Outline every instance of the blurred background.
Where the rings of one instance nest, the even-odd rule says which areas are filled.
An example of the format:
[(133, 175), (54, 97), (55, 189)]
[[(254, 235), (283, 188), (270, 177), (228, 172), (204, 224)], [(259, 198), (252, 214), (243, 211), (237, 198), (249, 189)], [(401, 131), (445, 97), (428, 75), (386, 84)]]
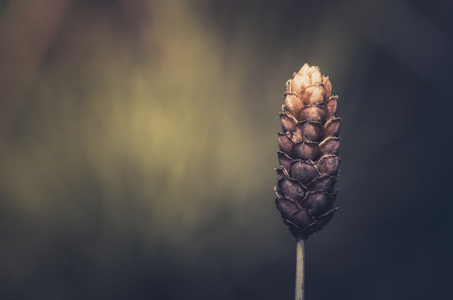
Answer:
[(306, 299), (448, 299), (453, 263), (452, 173), (451, 70), (453, 66), (453, 5), (447, 1), (385, 0), (268, 1), (60, 0), (13, 0), (0, 2), (0, 299), (218, 299), (292, 299), (294, 294), (295, 242), (275, 209), (273, 187), (276, 183), (278, 117), (287, 80), (305, 63), (320, 66), (322, 73), (331, 77), (334, 93), (340, 96), (338, 116), (342, 117), (342, 161), (337, 204), (340, 209), (327, 227), (309, 239), (306, 246)]

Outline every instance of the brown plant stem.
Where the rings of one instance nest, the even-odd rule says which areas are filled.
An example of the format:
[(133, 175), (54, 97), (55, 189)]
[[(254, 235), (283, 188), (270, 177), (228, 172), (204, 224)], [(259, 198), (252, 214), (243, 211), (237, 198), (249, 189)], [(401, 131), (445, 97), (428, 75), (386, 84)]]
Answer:
[(304, 300), (304, 271), (305, 249), (305, 240), (302, 239), (297, 241), (296, 250), (296, 274), (295, 295), (295, 300)]

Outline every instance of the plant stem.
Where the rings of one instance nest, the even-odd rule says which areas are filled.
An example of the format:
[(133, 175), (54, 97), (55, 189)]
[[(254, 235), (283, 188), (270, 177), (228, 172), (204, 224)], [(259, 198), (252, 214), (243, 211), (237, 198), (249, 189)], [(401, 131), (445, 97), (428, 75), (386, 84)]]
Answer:
[(305, 249), (305, 240), (299, 240), (298, 242), (297, 240), (296, 251), (297, 255), (296, 262), (296, 275), (295, 300), (304, 300), (304, 271)]

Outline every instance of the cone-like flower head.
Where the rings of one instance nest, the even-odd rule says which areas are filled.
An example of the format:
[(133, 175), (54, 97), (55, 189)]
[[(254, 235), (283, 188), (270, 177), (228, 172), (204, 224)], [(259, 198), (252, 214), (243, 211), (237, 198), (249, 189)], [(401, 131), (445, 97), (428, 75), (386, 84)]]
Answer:
[(278, 139), (280, 150), (277, 152), (280, 166), (277, 170), (278, 182), (275, 188), (277, 197), (276, 204), (286, 225), (297, 239), (306, 239), (313, 233), (318, 231), (329, 222), (337, 208), (333, 207), (336, 196), (334, 186), (337, 177), (340, 160), (338, 155), (340, 143), (339, 130), (340, 118), (335, 117), (338, 97), (331, 95), (332, 87), (329, 78), (322, 75), (319, 68), (305, 64), (293, 78), (287, 82), (283, 111), (280, 115), (283, 132), (278, 134)]

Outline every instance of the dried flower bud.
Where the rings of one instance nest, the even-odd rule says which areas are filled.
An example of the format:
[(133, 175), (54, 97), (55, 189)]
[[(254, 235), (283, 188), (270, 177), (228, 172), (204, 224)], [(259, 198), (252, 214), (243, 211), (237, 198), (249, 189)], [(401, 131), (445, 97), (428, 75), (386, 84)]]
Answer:
[(336, 117), (337, 103), (338, 96), (331, 96), (332, 87), (329, 78), (321, 75), (319, 68), (306, 64), (295, 74), (293, 79), (288, 81), (285, 96), (285, 104), (280, 115), (283, 132), (278, 134), (278, 140), (280, 151), (277, 151), (280, 167), (277, 171), (278, 181), (276, 188), (276, 205), (281, 214), (284, 222), (289, 228), (292, 234), (299, 240), (306, 239), (312, 234), (318, 231), (330, 221), (337, 208), (333, 206), (337, 193), (334, 189), (338, 172), (340, 161), (338, 154), (341, 140), (338, 136), (339, 130), (340, 118)]

